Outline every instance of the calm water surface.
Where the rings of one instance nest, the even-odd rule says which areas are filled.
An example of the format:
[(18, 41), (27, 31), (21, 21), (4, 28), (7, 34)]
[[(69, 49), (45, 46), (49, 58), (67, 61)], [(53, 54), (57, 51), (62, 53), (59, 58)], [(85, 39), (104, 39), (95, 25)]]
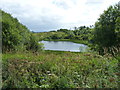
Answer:
[(43, 49), (48, 50), (52, 50), (65, 51), (79, 52), (85, 52), (87, 49), (88, 48), (87, 45), (74, 43), (73, 42), (65, 41), (41, 41), (39, 42), (43, 43), (45, 48)]

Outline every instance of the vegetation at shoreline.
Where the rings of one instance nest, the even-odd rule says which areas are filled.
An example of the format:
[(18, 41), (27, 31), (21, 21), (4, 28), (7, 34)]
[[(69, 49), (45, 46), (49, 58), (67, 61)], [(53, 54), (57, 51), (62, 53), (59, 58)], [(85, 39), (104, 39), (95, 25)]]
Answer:
[[(100, 15), (100, 17), (94, 26), (89, 27), (83, 26), (77, 27), (73, 30), (62, 29), (55, 31), (38, 33), (30, 32), (28, 28), (22, 24), (15, 18), (14, 18), (9, 14), (1, 10), (2, 14), (2, 20), (0, 20), (0, 23), (2, 23), (2, 52), (3, 50), (2, 57), (3, 64), (2, 71), (2, 78), (3, 84), (2, 88), (4, 89), (9, 88), (57, 88), (55, 89), (62, 88), (119, 88), (120, 80), (120, 70), (119, 72), (120, 66), (120, 26), (119, 24), (120, 20), (119, 15), (120, 17), (120, 13), (119, 9), (120, 7), (117, 3), (116, 5), (110, 7)], [(41, 40), (70, 41), (87, 44), (93, 50), (95, 51), (91, 52), (77, 52), (57, 51), (51, 51), (43, 50), (43, 45), (37, 42)]]
[(74, 30), (62, 29), (55, 31), (46, 32), (36, 33), (34, 31), (33, 35), (39, 38), (40, 42), (41, 40), (50, 41), (71, 41), (77, 43), (89, 44), (91, 41), (92, 34), (93, 30), (93, 26), (88, 27), (84, 26), (79, 26), (81, 27), (75, 27), (75, 29)]
[(76, 43), (85, 44), (87, 45), (89, 43), (87, 41), (83, 41), (70, 39), (62, 39), (56, 40), (58, 39), (50, 40), (46, 39), (43, 41), (68, 41)]

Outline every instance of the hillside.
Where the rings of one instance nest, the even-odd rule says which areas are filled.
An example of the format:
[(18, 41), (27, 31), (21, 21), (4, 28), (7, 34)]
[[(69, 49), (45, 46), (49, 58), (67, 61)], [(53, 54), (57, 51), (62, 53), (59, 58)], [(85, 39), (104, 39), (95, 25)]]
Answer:
[(1, 10), (0, 11), (2, 14), (2, 20), (0, 20), (0, 21), (2, 24), (2, 50), (3, 52), (18, 51), (31, 50), (35, 50), (39, 49), (38, 40), (35, 36), (33, 36), (29, 29), (18, 21), (17, 19), (13, 17), (9, 14)]

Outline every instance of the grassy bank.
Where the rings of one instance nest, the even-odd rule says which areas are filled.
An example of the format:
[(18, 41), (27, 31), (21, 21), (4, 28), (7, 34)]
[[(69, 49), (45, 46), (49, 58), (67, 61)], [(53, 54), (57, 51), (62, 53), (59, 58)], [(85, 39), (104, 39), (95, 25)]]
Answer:
[(68, 41), (81, 44), (86, 44), (87, 46), (88, 42), (88, 41), (81, 40), (73, 39), (44, 39), (44, 41)]
[(3, 54), (2, 59), (3, 57), (3, 88), (50, 88), (117, 88), (119, 79), (118, 78), (119, 73), (118, 66), (118, 60), (112, 57), (104, 56), (105, 57), (96, 54), (94, 53), (84, 53), (74, 52), (56, 51), (42, 51), (44, 52), (36, 53), (27, 52), (25, 53), (9, 53)]

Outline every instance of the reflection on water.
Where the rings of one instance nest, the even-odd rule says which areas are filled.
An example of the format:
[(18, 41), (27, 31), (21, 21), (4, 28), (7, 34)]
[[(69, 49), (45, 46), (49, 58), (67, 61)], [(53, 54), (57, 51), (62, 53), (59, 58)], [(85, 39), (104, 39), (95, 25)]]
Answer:
[(46, 51), (47, 50), (54, 50), (63, 51), (67, 51), (80, 52), (85, 52), (86, 51), (88, 47), (87, 46), (83, 44), (79, 44), (67, 41), (41, 41), (41, 43), (43, 43)]

